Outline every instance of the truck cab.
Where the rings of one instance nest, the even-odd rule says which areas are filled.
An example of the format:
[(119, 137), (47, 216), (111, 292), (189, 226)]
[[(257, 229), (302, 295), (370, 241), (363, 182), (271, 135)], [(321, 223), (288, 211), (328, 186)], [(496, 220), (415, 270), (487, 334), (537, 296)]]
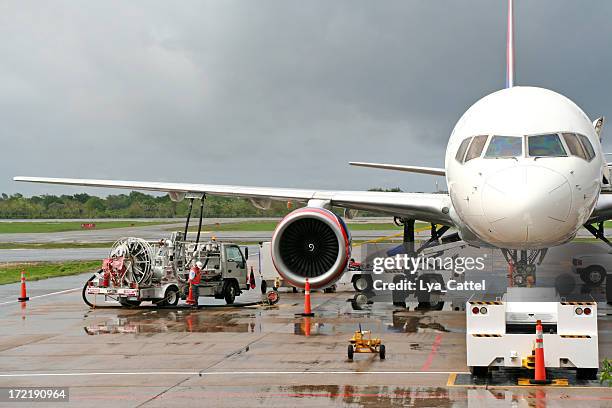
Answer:
[[(202, 243), (188, 243), (186, 249), (186, 253), (191, 255), (191, 260), (188, 264), (199, 261), (203, 264), (201, 276), (201, 280), (199, 286), (200, 296), (209, 296), (218, 299), (225, 299), (227, 304), (234, 304), (235, 297), (240, 295), (243, 290), (248, 290), (248, 273), (246, 263), (247, 257), (238, 245), (231, 243), (224, 243), (213, 240)], [(187, 282), (190, 269), (186, 267), (180, 274), (182, 279)], [(187, 289), (182, 292), (187, 293)]]

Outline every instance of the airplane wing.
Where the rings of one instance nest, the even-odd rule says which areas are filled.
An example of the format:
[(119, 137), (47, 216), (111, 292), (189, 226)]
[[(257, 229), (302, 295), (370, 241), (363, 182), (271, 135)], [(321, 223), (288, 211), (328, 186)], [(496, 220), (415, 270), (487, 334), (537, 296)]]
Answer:
[(329, 201), (331, 205), (351, 209), (379, 211), (396, 216), (407, 217), (429, 222), (453, 226), (452, 220), (449, 215), (451, 204), (448, 194), (413, 193), (366, 191), (344, 191), (240, 186), (158, 182), (63, 178), (31, 177), (21, 177), (14, 177), (14, 181), (78, 186), (116, 188), (136, 190), (164, 192), (168, 193), (175, 199), (181, 199), (186, 194), (200, 193), (220, 196), (246, 198), (251, 200), (254, 205), (269, 200), (307, 202), (311, 200)]
[(445, 176), (445, 169), (441, 168), (425, 167), (413, 166), (401, 165), (378, 163), (356, 162), (349, 162), (349, 164), (353, 166), (384, 169), (391, 170), (409, 172), (432, 175)]
[(612, 219), (612, 194), (605, 194), (600, 194), (596, 205), (590, 218), (588, 222), (593, 223), (601, 222)]

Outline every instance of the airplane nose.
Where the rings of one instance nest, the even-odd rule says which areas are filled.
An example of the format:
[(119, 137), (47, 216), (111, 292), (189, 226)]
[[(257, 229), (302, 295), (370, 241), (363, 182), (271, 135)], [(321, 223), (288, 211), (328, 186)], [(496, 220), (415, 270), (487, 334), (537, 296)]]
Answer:
[(572, 204), (571, 188), (567, 179), (558, 172), (542, 166), (519, 166), (499, 171), (491, 175), (486, 179), (482, 194), (483, 211), (490, 227), (488, 231), (496, 241), (508, 244), (508, 248), (512, 248), (513, 243), (530, 245), (535, 247), (540, 242), (551, 242), (565, 239), (573, 227), (567, 222)]

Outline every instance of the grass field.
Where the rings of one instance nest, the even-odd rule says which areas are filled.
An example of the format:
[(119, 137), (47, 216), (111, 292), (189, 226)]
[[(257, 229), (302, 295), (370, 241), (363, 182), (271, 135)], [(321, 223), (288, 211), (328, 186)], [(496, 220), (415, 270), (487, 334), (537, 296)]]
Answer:
[(105, 242), (83, 243), (61, 242), (37, 243), (22, 243), (4, 242), (0, 242), (0, 249), (61, 249), (84, 248), (109, 248), (114, 244), (111, 242)]
[(96, 270), (101, 267), (101, 261), (71, 261), (69, 262), (53, 263), (47, 262), (23, 264), (10, 264), (6, 266), (0, 265), (0, 284), (16, 283), (20, 281), (20, 274), (22, 270), (26, 270), (26, 277), (28, 281), (31, 281), (62, 276), (73, 275)]
[[(69, 222), (55, 221), (45, 222), (33, 221), (31, 222), (0, 222), (0, 234), (7, 233), (46, 233), (84, 230), (81, 226), (82, 222)], [(95, 230), (119, 228), (137, 226), (135, 227), (143, 226), (158, 225), (169, 224), (166, 222), (144, 221), (103, 221), (93, 220), (92, 222), (96, 224)]]
[[(273, 221), (243, 221), (245, 222), (226, 223), (207, 225), (203, 225), (202, 230), (207, 231), (273, 231), (279, 222)], [(401, 228), (392, 223), (351, 223), (347, 223), (349, 230), (354, 231), (377, 230), (385, 231), (388, 230), (401, 230)], [(418, 229), (429, 226), (425, 223), (416, 223), (415, 227)], [(190, 227), (189, 232), (197, 232), (197, 225)]]

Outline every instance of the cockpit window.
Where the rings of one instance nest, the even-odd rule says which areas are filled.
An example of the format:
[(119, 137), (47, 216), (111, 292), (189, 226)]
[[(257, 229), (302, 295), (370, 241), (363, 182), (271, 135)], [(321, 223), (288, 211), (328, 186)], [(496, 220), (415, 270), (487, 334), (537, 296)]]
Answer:
[(590, 161), (596, 156), (595, 152), (592, 145), (587, 137), (579, 134), (577, 135), (582, 143), (583, 146), (587, 156), (587, 160)]
[(487, 140), (488, 136), (484, 135), (482, 136), (478, 136), (474, 137), (465, 157), (465, 162), (480, 157)]
[(542, 135), (528, 136), (528, 148), (529, 156), (536, 157), (560, 157), (567, 156), (566, 152), (562, 144), (558, 134), (546, 134)]
[(569, 150), (571, 155), (579, 157), (583, 159), (587, 160), (587, 156), (585, 151), (583, 147), (576, 134), (570, 133), (563, 133), (562, 135)]
[(471, 138), (467, 138), (462, 141), (461, 145), (460, 145), (455, 157), (458, 162), (462, 163), (467, 149), (470, 142)]
[(490, 158), (507, 158), (521, 156), (522, 154), (522, 137), (506, 136), (493, 136), (486, 152), (485, 157)]

